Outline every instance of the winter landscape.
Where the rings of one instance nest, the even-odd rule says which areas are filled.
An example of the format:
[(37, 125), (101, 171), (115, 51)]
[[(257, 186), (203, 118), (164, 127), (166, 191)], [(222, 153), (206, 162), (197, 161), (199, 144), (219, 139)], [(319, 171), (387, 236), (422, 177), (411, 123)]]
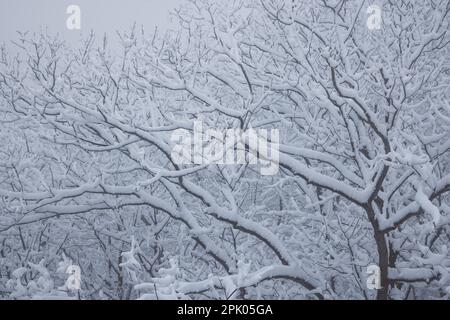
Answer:
[[(308, 300), (312, 299), (449, 300), (450, 294), (450, 0), (180, 0), (170, 11), (170, 23), (162, 28), (147, 28), (138, 22), (105, 33), (83, 26), (86, 6), (68, 3), (60, 13), (61, 27), (71, 40), (52, 28), (18, 32), (1, 39), (0, 57), (0, 299), (170, 300), (175, 299), (210, 300)], [(6, 20), (8, 0), (2, 0), (1, 18)]]

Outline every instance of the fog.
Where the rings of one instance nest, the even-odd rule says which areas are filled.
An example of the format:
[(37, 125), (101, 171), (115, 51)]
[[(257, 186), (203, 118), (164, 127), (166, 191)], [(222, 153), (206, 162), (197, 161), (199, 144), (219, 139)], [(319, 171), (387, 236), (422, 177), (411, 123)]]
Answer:
[[(81, 37), (94, 31), (98, 37), (104, 34), (115, 37), (116, 31), (129, 29), (135, 22), (137, 26), (143, 26), (146, 31), (153, 31), (156, 26), (160, 30), (164, 30), (171, 26), (170, 11), (184, 1), (182, 0), (105, 0), (80, 0), (76, 1), (60, 0), (0, 0), (0, 43), (10, 43), (18, 37), (17, 31), (39, 32), (43, 30), (51, 34), (57, 34), (70, 43), (77, 42)], [(78, 5), (81, 10), (81, 30), (69, 30), (66, 26), (66, 21), (69, 16), (65, 11), (69, 5)]]

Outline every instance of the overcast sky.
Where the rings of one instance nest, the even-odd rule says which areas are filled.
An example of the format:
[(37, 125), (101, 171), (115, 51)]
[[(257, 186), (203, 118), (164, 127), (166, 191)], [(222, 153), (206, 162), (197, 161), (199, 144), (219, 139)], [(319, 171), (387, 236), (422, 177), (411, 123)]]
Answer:
[[(158, 28), (167, 29), (171, 24), (169, 18), (169, 10), (178, 7), (184, 0), (0, 0), (0, 43), (9, 41), (17, 38), (17, 31), (38, 31), (45, 27), (52, 34), (58, 33), (70, 42), (79, 39), (80, 34), (85, 35), (94, 30), (98, 36), (108, 33), (115, 35), (115, 30), (125, 30), (132, 26), (134, 22), (145, 27), (149, 31), (158, 26)], [(66, 21), (69, 16), (66, 12), (67, 7), (73, 4), (78, 5), (81, 10), (81, 30), (69, 30), (66, 26)]]

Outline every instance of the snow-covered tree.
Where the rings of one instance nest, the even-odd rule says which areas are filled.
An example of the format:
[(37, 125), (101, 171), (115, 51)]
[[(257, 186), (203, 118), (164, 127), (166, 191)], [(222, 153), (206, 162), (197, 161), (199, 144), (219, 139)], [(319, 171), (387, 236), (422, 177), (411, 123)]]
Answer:
[[(0, 61), (0, 244), (0, 295), (14, 297), (26, 291), (20, 279), (28, 266), (52, 267), (65, 255), (82, 268), (84, 298), (122, 299), (141, 298), (245, 299), (249, 298), (312, 299), (448, 299), (450, 294), (450, 228), (450, 98), (449, 1), (379, 1), (382, 17), (380, 29), (367, 28), (367, 2), (352, 0), (296, 1), (288, 0), (220, 1), (193, 0), (175, 12), (180, 28), (163, 34), (148, 34), (136, 28), (120, 34), (121, 50), (109, 48), (106, 38), (99, 42), (92, 35), (76, 49), (49, 35), (22, 36), (15, 42), (21, 53), (12, 56), (4, 47)], [(193, 132), (196, 120), (218, 130), (259, 128), (279, 130), (279, 172), (265, 177), (248, 159), (245, 164), (178, 164), (172, 158), (174, 131)], [(374, 291), (366, 286), (368, 265), (379, 266), (380, 288)]]

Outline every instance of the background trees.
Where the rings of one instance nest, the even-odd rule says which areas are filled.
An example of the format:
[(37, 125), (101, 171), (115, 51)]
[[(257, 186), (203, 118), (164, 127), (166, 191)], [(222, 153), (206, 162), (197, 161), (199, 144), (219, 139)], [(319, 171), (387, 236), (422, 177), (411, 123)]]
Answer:
[[(366, 27), (366, 3), (358, 1), (238, 1), (193, 1), (176, 11), (180, 28), (165, 35), (147, 34), (136, 28), (119, 35), (123, 48), (110, 50), (105, 39), (99, 45), (92, 36), (76, 49), (50, 36), (21, 37), (16, 43), (22, 52), (15, 57), (3, 49), (0, 63), (1, 139), (0, 201), (1, 289), (4, 298), (54, 296), (65, 275), (56, 272), (58, 262), (79, 264), (83, 275), (81, 297), (123, 299), (135, 298), (309, 298), (448, 299), (450, 258), (447, 245), (449, 238), (449, 139), (450, 111), (448, 88), (450, 81), (448, 1), (383, 1), (383, 22), (380, 30), (371, 31)], [(171, 133), (180, 128), (192, 131), (196, 119), (213, 128), (274, 128), (280, 130), (280, 172), (274, 176), (262, 176), (254, 165), (176, 165), (171, 158)], [(366, 267), (372, 263), (380, 267), (381, 290), (366, 289)]]

